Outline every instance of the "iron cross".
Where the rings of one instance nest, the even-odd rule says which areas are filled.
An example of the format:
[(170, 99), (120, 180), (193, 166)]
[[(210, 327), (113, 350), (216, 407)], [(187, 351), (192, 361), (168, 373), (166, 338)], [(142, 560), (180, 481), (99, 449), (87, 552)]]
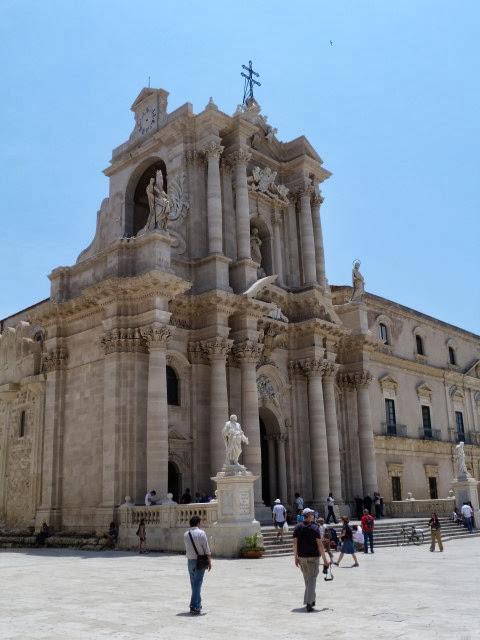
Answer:
[(255, 80), (252, 76), (260, 77), (258, 73), (253, 70), (252, 65), (251, 59), (249, 62), (249, 66), (242, 65), (242, 68), (248, 72), (248, 75), (242, 72), (241, 74), (245, 79), (244, 91), (243, 104), (246, 104), (247, 100), (254, 99), (253, 92), (253, 85), (261, 86), (261, 83)]

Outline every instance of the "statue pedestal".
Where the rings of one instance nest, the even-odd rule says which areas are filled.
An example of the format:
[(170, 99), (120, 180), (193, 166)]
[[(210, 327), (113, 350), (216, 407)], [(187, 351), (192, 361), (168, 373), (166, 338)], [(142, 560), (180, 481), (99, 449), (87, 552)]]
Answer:
[[(464, 476), (460, 476), (450, 483), (455, 494), (455, 503), (457, 507), (461, 508), (464, 502), (471, 502), (474, 510), (474, 516), (478, 514), (479, 505), (478, 492), (477, 488), (479, 483), (480, 482), (472, 477)], [(476, 524), (478, 526), (477, 521)]]
[(208, 533), (211, 533), (210, 544), (213, 555), (221, 557), (239, 557), (240, 549), (245, 546), (245, 537), (257, 533), (259, 546), (262, 546), (260, 523), (255, 519), (253, 486), (258, 477), (249, 472), (241, 465), (224, 465), (221, 472), (211, 478), (217, 485), (217, 499), (218, 503), (217, 520)]

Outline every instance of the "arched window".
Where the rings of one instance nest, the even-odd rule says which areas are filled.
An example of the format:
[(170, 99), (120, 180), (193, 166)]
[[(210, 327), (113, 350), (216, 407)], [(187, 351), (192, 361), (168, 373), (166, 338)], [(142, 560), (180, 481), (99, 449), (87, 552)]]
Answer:
[(168, 405), (179, 406), (179, 385), (177, 376), (173, 368), (169, 366), (166, 367), (167, 389), (167, 401)]
[(384, 342), (385, 344), (389, 344), (388, 334), (388, 330), (386, 325), (384, 323), (380, 323), (379, 325), (379, 329), (380, 337)]
[(417, 334), (415, 337), (416, 341), (416, 346), (417, 354), (420, 355), (424, 355), (423, 341), (421, 336)]
[(22, 411), (20, 416), (19, 431), (19, 437), (22, 438), (25, 436), (25, 429), (26, 415), (25, 411)]
[(456, 361), (455, 352), (454, 348), (450, 346), (448, 347), (449, 359), (449, 363), (452, 365), (456, 365)]

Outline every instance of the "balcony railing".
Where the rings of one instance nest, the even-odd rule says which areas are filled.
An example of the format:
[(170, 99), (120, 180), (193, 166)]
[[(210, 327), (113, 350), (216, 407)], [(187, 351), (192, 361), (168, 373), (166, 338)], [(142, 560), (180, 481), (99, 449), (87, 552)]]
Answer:
[(403, 437), (407, 437), (407, 429), (406, 425), (402, 425), (397, 423), (382, 422), (382, 435), (388, 436)]
[(472, 433), (470, 432), (460, 432), (455, 430), (451, 430), (453, 431), (453, 441), (457, 443), (463, 442), (466, 444), (475, 444), (476, 442), (474, 437)]
[(437, 429), (429, 428), (421, 426), (419, 429), (419, 435), (420, 439), (429, 440), (441, 440), (441, 430)]

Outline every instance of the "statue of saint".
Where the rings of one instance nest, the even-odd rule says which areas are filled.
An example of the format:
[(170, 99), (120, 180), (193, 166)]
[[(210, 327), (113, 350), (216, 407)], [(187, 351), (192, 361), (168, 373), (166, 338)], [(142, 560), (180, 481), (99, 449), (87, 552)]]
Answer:
[(226, 465), (239, 465), (238, 459), (242, 451), (242, 442), (248, 443), (248, 439), (243, 432), (240, 425), (237, 421), (237, 415), (231, 415), (229, 421), (227, 421), (222, 431), (226, 449)]
[(250, 242), (251, 252), (251, 256), (252, 260), (256, 262), (260, 265), (262, 261), (262, 257), (260, 248), (262, 244), (261, 240), (258, 236), (258, 229), (252, 226), (251, 233)]
[(456, 468), (457, 478), (466, 477), (471, 477), (467, 469), (466, 464), (464, 447), (464, 443), (460, 442), (456, 447)]
[(352, 272), (352, 281), (353, 291), (351, 301), (362, 302), (364, 293), (364, 279), (362, 275), (359, 270), (360, 264), (357, 260), (354, 265)]
[(171, 210), (171, 202), (169, 197), (163, 189), (163, 175), (161, 171), (157, 171), (156, 178), (151, 177), (146, 190), (149, 207), (149, 217), (147, 223), (147, 229), (154, 229), (158, 225), (162, 230), (166, 230), (166, 226), (168, 221)]

